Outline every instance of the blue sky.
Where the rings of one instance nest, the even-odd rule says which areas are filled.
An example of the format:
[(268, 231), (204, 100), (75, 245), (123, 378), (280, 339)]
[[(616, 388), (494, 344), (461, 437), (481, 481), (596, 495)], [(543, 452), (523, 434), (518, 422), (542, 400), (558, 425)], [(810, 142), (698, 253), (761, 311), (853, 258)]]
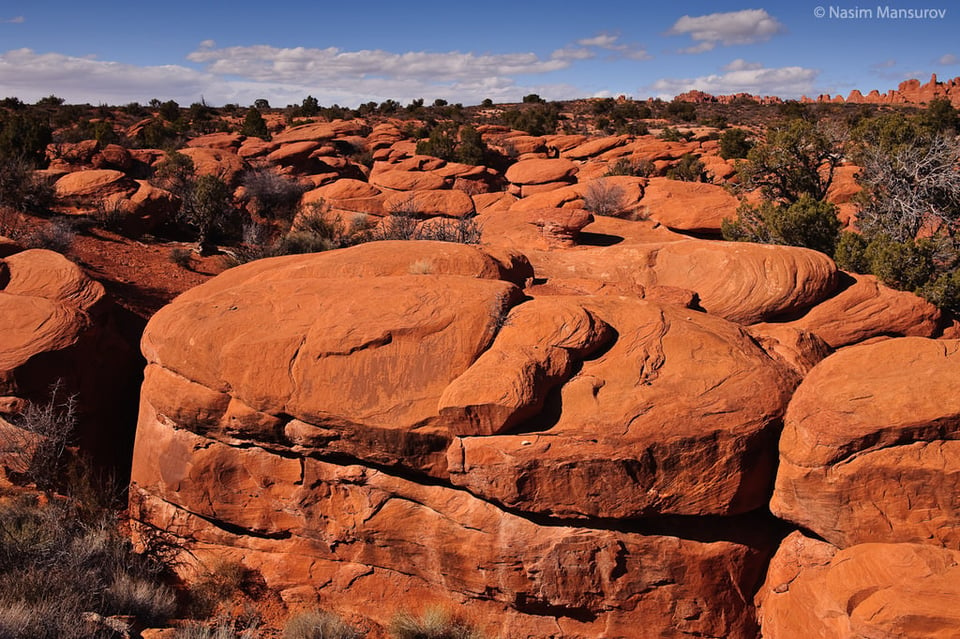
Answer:
[[(531, 92), (552, 100), (594, 96), (670, 97), (694, 87), (714, 94), (744, 92), (788, 98), (895, 88), (902, 79), (960, 76), (960, 7), (949, 0), (882, 4), (803, 1), (798, 3), (658, 2), (588, 0), (572, 5), (537, 0), (413, 2), (213, 2), (170, 0), (147, 3), (5, 0), (0, 6), (0, 96), (16, 96), (29, 102), (53, 93), (72, 102), (122, 104), (155, 98), (220, 105), (233, 101), (245, 106), (262, 97), (276, 107), (299, 102), (310, 93), (323, 104), (351, 105), (390, 98), (406, 103), (417, 97), (475, 104), (488, 97), (498, 102), (516, 101)], [(945, 11), (920, 20), (880, 17), (886, 8)], [(856, 19), (838, 17), (859, 8)]]

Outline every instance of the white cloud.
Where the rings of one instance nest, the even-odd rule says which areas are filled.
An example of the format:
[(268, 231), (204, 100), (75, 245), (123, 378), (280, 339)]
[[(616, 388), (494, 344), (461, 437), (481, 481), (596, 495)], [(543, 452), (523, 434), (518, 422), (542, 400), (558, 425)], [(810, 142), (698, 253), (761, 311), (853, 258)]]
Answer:
[(896, 59), (886, 59), (888, 60), (881, 61), (871, 65), (871, 68), (876, 69), (887, 69), (896, 66)]
[(17, 16), (12, 18), (6, 19), (0, 19), (0, 23), (11, 24), (21, 24), (26, 22), (25, 16)]
[(597, 48), (613, 52), (616, 56), (636, 60), (646, 60), (652, 58), (645, 49), (639, 45), (622, 43), (618, 34), (604, 32), (589, 38), (583, 38), (576, 41), (576, 44), (582, 47), (588, 47)]
[(743, 59), (735, 59), (723, 67), (722, 68), (723, 71), (734, 71), (757, 70), (763, 68), (763, 63), (749, 62)]
[(784, 26), (764, 9), (750, 9), (733, 12), (717, 13), (700, 16), (685, 15), (678, 19), (666, 35), (689, 35), (697, 45), (681, 50), (682, 53), (700, 53), (714, 49), (719, 43), (725, 46), (751, 44), (768, 40), (775, 35), (784, 31)]
[(106, 103), (117, 104), (154, 97), (174, 96), (178, 99), (197, 100), (217, 80), (212, 76), (180, 65), (171, 65), (144, 67), (94, 59), (68, 56), (56, 53), (39, 54), (29, 49), (17, 49), (0, 54), (0, 95), (12, 95), (31, 101), (53, 93), (72, 102)]
[(204, 64), (208, 72), (220, 75), (233, 75), (259, 81), (294, 82), (305, 84), (350, 81), (373, 77), (381, 77), (399, 80), (428, 80), (434, 83), (455, 82), (474, 78), (546, 73), (567, 68), (570, 64), (569, 59), (542, 59), (533, 53), (478, 54), (455, 52), (433, 53), (416, 51), (397, 53), (380, 50), (345, 51), (334, 47), (319, 49), (299, 47), (293, 48), (279, 48), (266, 45), (221, 48), (201, 48), (188, 55), (188, 60)]
[(577, 60), (590, 59), (596, 57), (596, 53), (587, 48), (579, 47), (564, 47), (564, 48), (556, 50), (551, 54), (551, 59), (570, 60)]
[(313, 95), (324, 105), (336, 103), (348, 106), (391, 98), (404, 103), (419, 97), (475, 104), (488, 97), (499, 102), (518, 101), (522, 95), (537, 93), (548, 99), (579, 98), (587, 92), (569, 85), (553, 82), (519, 84), (515, 74), (544, 74), (569, 67), (578, 57), (542, 59), (531, 53), (489, 55), (367, 51), (349, 52), (326, 50), (286, 49), (267, 47), (241, 47), (217, 50), (213, 42), (206, 42), (189, 57), (206, 65), (202, 70), (182, 65), (142, 66), (22, 49), (0, 53), (0, 96), (17, 96), (29, 103), (52, 93), (74, 103), (124, 104), (133, 101), (145, 102), (155, 97), (188, 104), (204, 98), (209, 104), (249, 104), (262, 96), (275, 105), (298, 103), (307, 95)]
[(945, 54), (938, 59), (938, 64), (943, 65), (953, 65), (960, 64), (960, 59), (954, 54)]
[(577, 40), (577, 44), (584, 46), (596, 47), (609, 49), (616, 45), (619, 36), (607, 33), (602, 33), (593, 37)]
[(659, 97), (669, 98), (681, 93), (696, 89), (715, 95), (733, 94), (743, 92), (758, 95), (775, 95), (785, 98), (794, 98), (815, 92), (813, 84), (819, 74), (818, 70), (799, 67), (781, 67), (777, 68), (747, 68), (694, 78), (662, 78), (645, 89)]

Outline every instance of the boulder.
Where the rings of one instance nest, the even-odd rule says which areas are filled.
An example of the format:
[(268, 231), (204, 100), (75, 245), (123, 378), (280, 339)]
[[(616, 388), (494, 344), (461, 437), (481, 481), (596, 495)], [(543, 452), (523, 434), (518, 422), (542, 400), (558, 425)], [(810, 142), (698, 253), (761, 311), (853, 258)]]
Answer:
[(535, 639), (546, 637), (584, 639), (600, 636), (635, 636), (638, 627), (651, 636), (707, 636), (747, 639), (757, 636), (749, 594), (760, 579), (768, 549), (762, 535), (769, 527), (760, 520), (737, 521), (728, 526), (713, 525), (705, 538), (679, 536), (672, 530), (631, 531), (607, 528), (582, 528), (560, 522), (546, 526), (444, 485), (428, 485), (362, 464), (283, 456), (265, 447), (230, 446), (181, 429), (153, 413), (147, 404), (142, 412), (133, 472), (132, 511), (138, 520), (170, 532), (199, 560), (236, 560), (257, 573), (291, 605), (320, 607), (382, 630), (402, 611), (418, 611), (433, 604), (467, 614), (487, 636)]
[(272, 141), (277, 144), (284, 144), (308, 141), (326, 141), (341, 137), (363, 135), (369, 130), (365, 122), (359, 118), (352, 120), (336, 120), (326, 123), (315, 123), (302, 125), (290, 128), (274, 135)]
[(505, 175), (506, 179), (511, 183), (524, 185), (545, 184), (555, 182), (571, 182), (577, 171), (577, 166), (569, 160), (563, 159), (533, 159), (516, 162), (507, 169)]
[(533, 225), (539, 228), (544, 244), (548, 247), (560, 246), (567, 247), (575, 245), (580, 231), (594, 220), (593, 215), (584, 209), (569, 208), (561, 209), (537, 209), (523, 213), (525, 218)]
[(318, 197), (322, 197), (328, 200), (338, 200), (360, 198), (374, 197), (381, 194), (381, 190), (375, 186), (361, 180), (346, 178), (342, 178), (318, 188), (313, 191)]
[(91, 162), (95, 169), (112, 169), (124, 172), (128, 172), (133, 168), (134, 162), (133, 158), (129, 150), (122, 146), (115, 144), (108, 144), (97, 154), (92, 158)]
[(17, 412), (29, 401), (45, 403), (51, 399), (51, 387), (59, 387), (57, 400), (63, 402), (68, 395), (76, 394), (79, 422), (78, 445), (98, 463), (124, 473), (133, 434), (130, 427), (135, 409), (126, 398), (135, 398), (142, 364), (118, 325), (119, 314), (106, 297), (103, 286), (92, 280), (75, 264), (58, 253), (32, 248), (0, 259), (0, 412)]
[(179, 198), (167, 190), (155, 186), (144, 180), (137, 180), (138, 189), (132, 195), (117, 194), (106, 199), (105, 203), (108, 211), (112, 208), (119, 210), (123, 217), (121, 224), (124, 232), (132, 236), (136, 236), (144, 232), (153, 230), (174, 216), (178, 211), (180, 204)]
[(809, 538), (798, 532), (792, 532), (783, 542), (771, 562), (765, 582), (757, 595), (758, 613), (763, 639), (789, 639), (806, 636), (842, 639), (858, 639), (868, 637), (889, 637), (925, 639), (946, 639), (955, 636), (960, 623), (960, 612), (955, 604), (960, 596), (960, 553), (924, 545), (867, 543), (840, 550), (827, 543)]
[[(451, 481), (479, 496), (517, 510), (567, 518), (627, 518), (660, 515), (731, 515), (756, 509), (766, 503), (774, 462), (772, 449), (787, 402), (798, 377), (773, 360), (734, 324), (687, 309), (616, 297), (574, 298), (598, 327), (606, 324), (620, 337), (599, 356), (583, 362), (576, 377), (565, 383), (541, 415), (513, 434), (458, 438), (447, 454)], [(495, 383), (511, 386), (510, 377), (504, 377)]]
[(941, 312), (932, 304), (910, 292), (897, 291), (880, 283), (875, 276), (843, 273), (840, 278), (840, 285), (836, 294), (814, 306), (801, 316), (785, 325), (815, 333), (833, 348), (838, 348), (881, 336), (909, 336), (932, 337), (936, 335), (941, 321)]
[(640, 205), (649, 217), (674, 230), (701, 233), (719, 234), (723, 219), (736, 220), (739, 201), (722, 187), (711, 184), (695, 182), (686, 182), (664, 178), (651, 178), (645, 189)]
[(189, 147), (198, 147), (229, 150), (237, 151), (247, 140), (246, 136), (239, 133), (218, 132), (209, 134), (198, 136), (189, 140), (185, 145)]
[(630, 140), (630, 136), (610, 136), (600, 138), (592, 139), (574, 147), (566, 150), (561, 153), (562, 157), (574, 160), (584, 160), (601, 154), (614, 148), (625, 144)]
[(385, 189), (400, 191), (431, 190), (440, 189), (446, 185), (446, 180), (441, 176), (430, 172), (393, 170), (385, 170), (371, 173), (369, 180), (370, 184)]
[(840, 548), (871, 542), (927, 543), (960, 549), (960, 412), (960, 400), (955, 390), (960, 381), (960, 341), (904, 337), (844, 348), (824, 360), (806, 376), (790, 402), (780, 443), (780, 464), (770, 508), (776, 515), (811, 531)]
[[(592, 248), (588, 251), (557, 251), (529, 254), (539, 277), (574, 277), (620, 283), (626, 287), (636, 290), (657, 286), (668, 286), (697, 292), (702, 310), (734, 322), (749, 324), (791, 313), (798, 313), (828, 297), (836, 289), (837, 273), (835, 263), (822, 253), (802, 248), (742, 243), (699, 240), (676, 240), (681, 237), (662, 228), (662, 233), (632, 222), (620, 221), (620, 225), (633, 225), (620, 232), (638, 234), (637, 240)], [(495, 227), (484, 228), (485, 238), (495, 239)], [(598, 218), (607, 223), (610, 218)]]
[(231, 186), (236, 186), (242, 173), (245, 169), (245, 163), (234, 151), (217, 148), (187, 147), (178, 151), (192, 160), (197, 175), (212, 175), (218, 177)]
[(462, 191), (454, 190), (427, 189), (405, 192), (399, 192), (388, 195), (382, 203), (385, 210), (395, 214), (406, 214), (418, 217), (433, 217), (438, 216), (460, 218), (468, 217), (475, 213), (474, 203), (470, 196)]
[(105, 169), (95, 169), (69, 173), (58, 179), (53, 186), (57, 197), (62, 200), (89, 203), (119, 194), (129, 195), (136, 191), (138, 187), (135, 181), (129, 178), (121, 171)]

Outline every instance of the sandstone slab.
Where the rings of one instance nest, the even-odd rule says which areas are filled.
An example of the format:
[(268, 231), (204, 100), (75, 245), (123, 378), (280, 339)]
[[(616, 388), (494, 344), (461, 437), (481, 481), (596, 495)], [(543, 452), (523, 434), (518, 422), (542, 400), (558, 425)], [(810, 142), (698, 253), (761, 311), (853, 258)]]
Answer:
[(960, 341), (905, 337), (850, 347), (833, 354), (811, 370), (791, 399), (780, 444), (780, 464), (771, 506), (773, 513), (812, 531), (841, 549), (867, 542), (897, 542), (928, 543), (960, 550), (960, 402), (955, 390), (960, 381)]
[(805, 537), (798, 531), (785, 538), (770, 565), (765, 582), (757, 596), (762, 638), (767, 639), (784, 639), (807, 636), (853, 639), (881, 637), (948, 639), (955, 636), (960, 620), (956, 602), (960, 594), (960, 553), (918, 544), (863, 544), (840, 550), (827, 543)]

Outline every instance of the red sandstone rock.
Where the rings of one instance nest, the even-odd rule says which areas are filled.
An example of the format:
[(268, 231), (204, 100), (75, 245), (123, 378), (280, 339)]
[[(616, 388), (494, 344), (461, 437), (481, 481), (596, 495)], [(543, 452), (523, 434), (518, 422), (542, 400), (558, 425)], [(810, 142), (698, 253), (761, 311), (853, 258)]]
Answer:
[(640, 203), (649, 217), (674, 230), (707, 233), (719, 233), (722, 221), (726, 219), (735, 220), (737, 216), (738, 200), (723, 188), (713, 184), (686, 182), (662, 178), (650, 178)]
[(539, 228), (545, 245), (549, 247), (560, 246), (573, 246), (580, 231), (594, 220), (593, 215), (584, 209), (570, 208), (562, 209), (537, 209), (525, 212), (525, 218), (533, 225)]
[(854, 639), (869, 637), (889, 637), (925, 639), (947, 639), (955, 636), (960, 620), (956, 602), (960, 594), (960, 553), (923, 545), (907, 544), (861, 544), (841, 551), (824, 542), (810, 539), (795, 531), (785, 539), (770, 565), (766, 580), (757, 596), (762, 635), (763, 639), (789, 639), (806, 636)]
[(338, 120), (327, 123), (321, 123), (307, 124), (287, 129), (273, 136), (273, 142), (277, 144), (285, 144), (297, 142), (330, 140), (338, 137), (362, 135), (368, 130), (365, 122), (359, 119), (346, 121)]
[(555, 182), (570, 182), (577, 171), (577, 167), (573, 162), (563, 159), (535, 159), (531, 160), (525, 160), (515, 163), (508, 168), (505, 174), (506, 179), (512, 183), (525, 185), (536, 184), (545, 184)]
[(803, 378), (812, 368), (830, 354), (830, 346), (816, 334), (780, 324), (762, 323), (748, 327), (748, 331), (767, 352), (794, 370)]
[(562, 413), (534, 421), (519, 434), (459, 438), (447, 455), (452, 480), (475, 494), (516, 509), (562, 517), (622, 518), (663, 514), (734, 514), (760, 507), (766, 499), (765, 482), (773, 462), (768, 450), (796, 378), (764, 353), (733, 324), (685, 309), (610, 297), (584, 298), (578, 302), (592, 315), (626, 338), (617, 340), (601, 357), (584, 362), (578, 375), (563, 386), (557, 401)]
[(137, 371), (141, 366), (129, 345), (120, 338), (102, 286), (85, 275), (78, 266), (61, 255), (47, 250), (34, 249), (11, 254), (0, 261), (0, 412), (14, 412), (23, 408), (24, 400), (44, 402), (49, 401), (51, 385), (60, 384), (60, 402), (69, 394), (78, 392), (79, 445), (99, 463), (106, 462), (117, 453), (132, 436), (126, 398), (137, 394), (131, 383), (138, 384)]
[(133, 165), (133, 159), (129, 150), (122, 146), (115, 144), (108, 144), (97, 154), (90, 160), (94, 167), (100, 169), (110, 169), (119, 170), (125, 172), (129, 171)]
[(418, 190), (414, 191), (393, 193), (387, 196), (382, 205), (387, 212), (408, 214), (418, 217), (430, 217), (439, 216), (460, 218), (469, 216), (475, 213), (474, 203), (470, 196), (460, 190)]
[(375, 186), (357, 179), (341, 178), (329, 184), (316, 189), (315, 192), (321, 197), (331, 200), (337, 200), (359, 198), (374, 197), (381, 194), (381, 190)]
[[(136, 517), (178, 535), (200, 557), (232, 558), (261, 573), (269, 587), (279, 590), (285, 599), (369, 620), (385, 628), (399, 610), (419, 610), (425, 604), (438, 604), (466, 612), (488, 635), (524, 639), (634, 636), (638, 628), (656, 636), (700, 635), (747, 639), (756, 635), (748, 594), (761, 575), (765, 542), (738, 535), (743, 541), (698, 541), (676, 537), (670, 530), (645, 534), (559, 525), (544, 526), (446, 486), (428, 486), (361, 465), (282, 457), (265, 448), (229, 446), (173, 427), (144, 406), (135, 454), (133, 500)], [(756, 528), (756, 523), (745, 521), (739, 527)], [(732, 525), (719, 536), (730, 536)]]
[(371, 173), (369, 181), (372, 185), (386, 189), (401, 191), (428, 190), (439, 189), (446, 185), (443, 177), (430, 172), (395, 170), (385, 170)]
[(135, 236), (143, 232), (154, 229), (175, 215), (180, 205), (179, 198), (166, 190), (155, 186), (144, 180), (137, 180), (138, 189), (132, 195), (118, 194), (106, 198), (105, 203), (108, 209), (117, 206), (124, 216), (122, 224), (124, 231)]
[(841, 548), (868, 542), (903, 542), (932, 543), (960, 549), (960, 400), (955, 390), (960, 380), (960, 341), (905, 337), (845, 348), (824, 360), (808, 374), (791, 400), (780, 444), (780, 464), (771, 509), (776, 515), (805, 527)]
[(622, 145), (626, 143), (630, 140), (629, 136), (610, 136), (587, 141), (582, 144), (562, 152), (562, 157), (574, 160), (582, 160), (599, 155), (611, 149)]
[[(679, 237), (664, 230), (664, 234), (647, 231), (649, 239), (603, 247), (594, 247), (587, 251), (554, 251), (547, 253), (527, 252), (539, 277), (575, 277), (619, 282), (626, 287), (639, 290), (653, 286), (669, 286), (695, 291), (698, 295), (701, 307), (710, 313), (738, 323), (750, 324), (788, 313), (797, 313), (823, 300), (835, 290), (837, 276), (836, 266), (828, 257), (815, 251), (797, 248), (744, 243), (691, 240), (675, 241)], [(495, 222), (489, 229), (491, 240), (497, 235)], [(621, 222), (624, 226), (637, 223)], [(644, 227), (634, 226), (639, 232)]]
[(102, 169), (72, 172), (57, 180), (54, 186), (57, 197), (63, 200), (78, 200), (91, 201), (118, 194), (131, 194), (137, 190), (137, 184), (121, 171)]
[(575, 302), (559, 297), (531, 301), (513, 308), (504, 320), (504, 326), (489, 349), (468, 369), (445, 389), (439, 403), (440, 414), (453, 433), (461, 436), (501, 434), (541, 412), (550, 389), (567, 381), (573, 372), (574, 364), (614, 339), (610, 327)]
[(189, 147), (199, 147), (230, 150), (236, 151), (248, 138), (238, 133), (218, 132), (195, 137), (189, 140), (186, 145)]
[(892, 289), (878, 282), (873, 275), (843, 274), (843, 285), (835, 295), (817, 304), (801, 317), (785, 325), (815, 333), (833, 348), (838, 348), (880, 336), (910, 336), (931, 337), (936, 336), (941, 319), (941, 313), (936, 307), (914, 294)]
[(218, 177), (232, 186), (236, 184), (245, 167), (243, 160), (234, 151), (212, 148), (185, 148), (178, 151), (193, 161), (196, 175), (212, 175)]
[(472, 196), (476, 212), (481, 213), (488, 210), (492, 211), (497, 210), (508, 210), (512, 204), (517, 201), (516, 197), (507, 193), (499, 192), (493, 192), (491, 193), (483, 193)]

